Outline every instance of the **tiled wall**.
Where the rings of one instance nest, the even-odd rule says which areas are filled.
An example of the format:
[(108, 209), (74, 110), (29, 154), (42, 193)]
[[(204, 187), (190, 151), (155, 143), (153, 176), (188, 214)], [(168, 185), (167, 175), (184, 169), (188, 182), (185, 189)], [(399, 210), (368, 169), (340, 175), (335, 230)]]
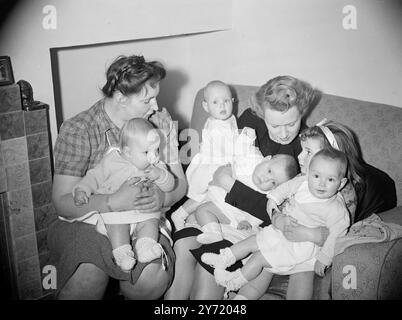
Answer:
[(8, 279), (13, 299), (39, 299), (50, 293), (42, 288), (42, 279), (44, 275), (41, 271), (47, 263), (49, 253), (46, 240), (48, 226), (56, 217), (55, 210), (51, 203), (52, 173), (52, 158), (49, 146), (48, 119), (48, 105), (40, 104), (41, 109), (30, 111), (22, 111), (18, 84), (0, 87), (0, 225), (1, 263), (2, 272)]

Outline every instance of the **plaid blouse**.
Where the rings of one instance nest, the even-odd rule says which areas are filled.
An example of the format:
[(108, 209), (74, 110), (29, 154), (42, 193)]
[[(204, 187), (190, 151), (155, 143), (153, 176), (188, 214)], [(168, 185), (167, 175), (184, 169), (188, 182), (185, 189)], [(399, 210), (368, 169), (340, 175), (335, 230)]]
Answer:
[[(82, 177), (99, 162), (108, 149), (112, 146), (118, 146), (118, 143), (120, 130), (111, 120), (104, 109), (104, 99), (101, 99), (89, 109), (78, 114), (72, 118), (63, 122), (54, 147), (55, 169), (55, 174)], [(173, 122), (169, 113), (164, 109), (155, 113), (149, 120), (157, 127), (163, 121), (169, 121), (169, 128), (161, 131), (160, 159), (167, 164), (178, 163), (178, 157), (177, 125)]]

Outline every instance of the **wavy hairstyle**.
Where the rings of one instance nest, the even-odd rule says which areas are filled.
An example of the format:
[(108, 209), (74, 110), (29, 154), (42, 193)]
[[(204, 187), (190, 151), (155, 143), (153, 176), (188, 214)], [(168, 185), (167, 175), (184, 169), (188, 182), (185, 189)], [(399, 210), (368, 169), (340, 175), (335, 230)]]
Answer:
[(256, 93), (251, 98), (251, 108), (254, 114), (263, 119), (265, 118), (265, 109), (270, 109), (282, 112), (285, 112), (294, 106), (296, 106), (302, 115), (304, 116), (317, 98), (319, 91), (313, 88), (309, 83), (290, 76), (279, 76), (270, 80), (260, 87)]
[(120, 91), (125, 96), (139, 93), (148, 81), (152, 87), (154, 85), (166, 77), (166, 71), (161, 63), (156, 61), (146, 62), (143, 56), (130, 55), (132, 56), (119, 56), (109, 67), (106, 73), (106, 84), (103, 86), (102, 91), (106, 97), (112, 97), (115, 91)]

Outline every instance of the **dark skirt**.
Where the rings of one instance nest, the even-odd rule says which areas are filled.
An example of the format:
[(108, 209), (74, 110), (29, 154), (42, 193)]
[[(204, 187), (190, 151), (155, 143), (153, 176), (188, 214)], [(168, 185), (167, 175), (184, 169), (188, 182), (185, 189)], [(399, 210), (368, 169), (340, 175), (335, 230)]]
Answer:
[(58, 219), (49, 226), (48, 237), (47, 239), (50, 252), (49, 264), (55, 266), (57, 271), (57, 288), (56, 294), (64, 287), (68, 280), (82, 263), (89, 263), (94, 265), (103, 270), (109, 276), (115, 279), (123, 281), (130, 281), (131, 284), (135, 284), (141, 274), (144, 267), (150, 263), (162, 264), (162, 260), (170, 277), (170, 281), (173, 281), (175, 256), (169, 241), (165, 236), (160, 234), (158, 242), (162, 245), (166, 255), (147, 263), (143, 263), (137, 262), (136, 266), (129, 272), (124, 272), (115, 264), (112, 253), (112, 248), (109, 239), (96, 231), (95, 226), (81, 222), (68, 223)]

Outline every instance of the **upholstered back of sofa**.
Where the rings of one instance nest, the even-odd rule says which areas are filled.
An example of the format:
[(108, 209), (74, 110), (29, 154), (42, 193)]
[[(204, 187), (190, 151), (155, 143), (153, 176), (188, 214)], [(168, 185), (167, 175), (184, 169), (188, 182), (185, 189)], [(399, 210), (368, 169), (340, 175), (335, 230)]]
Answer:
[[(307, 125), (311, 126), (324, 118), (331, 120), (335, 120), (351, 128), (358, 136), (361, 146), (364, 158), (367, 162), (380, 169), (388, 173), (394, 180), (396, 184), (398, 205), (402, 205), (402, 108), (332, 95), (323, 94), (319, 103), (307, 118)], [(230, 85), (235, 101), (234, 112), (238, 117), (249, 105), (249, 99), (259, 88), (255, 86), (235, 85)], [(201, 88), (197, 94), (194, 103), (190, 127), (199, 131), (199, 137), (201, 137), (201, 131), (208, 115), (203, 109), (201, 104), (203, 97), (203, 91)]]

